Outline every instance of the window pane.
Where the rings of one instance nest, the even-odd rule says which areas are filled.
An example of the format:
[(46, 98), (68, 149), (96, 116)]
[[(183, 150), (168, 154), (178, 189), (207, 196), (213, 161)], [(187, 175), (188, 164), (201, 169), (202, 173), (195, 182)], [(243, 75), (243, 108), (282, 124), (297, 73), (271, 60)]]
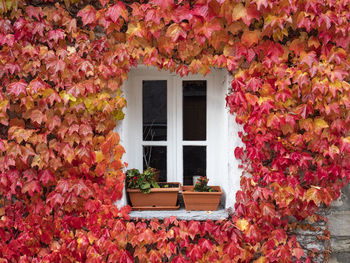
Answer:
[(183, 140), (192, 140), (197, 141), (206, 140), (206, 97), (207, 81), (183, 81)]
[(143, 146), (143, 169), (145, 169), (148, 167), (156, 168), (160, 171), (159, 180), (161, 182), (166, 182), (167, 180), (166, 171), (167, 173), (167, 147), (165, 146)]
[(150, 81), (143, 81), (143, 141), (158, 141), (167, 140), (167, 80), (152, 80)]
[(193, 183), (193, 176), (199, 175), (200, 176), (206, 176), (206, 146), (183, 146), (183, 174), (184, 178), (183, 179), (184, 185), (192, 185)]

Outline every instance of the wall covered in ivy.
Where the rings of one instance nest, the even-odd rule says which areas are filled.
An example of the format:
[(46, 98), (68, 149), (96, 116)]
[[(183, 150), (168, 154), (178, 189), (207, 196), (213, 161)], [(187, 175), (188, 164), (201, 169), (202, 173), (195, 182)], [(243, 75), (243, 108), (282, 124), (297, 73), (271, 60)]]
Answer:
[[(350, 6), (347, 0), (302, 1), (290, 0), (199, 0), (101, 1), (2, 0), (0, 4), (0, 176), (0, 254), (1, 262), (71, 262), (75, 261), (98, 262), (159, 262), (164, 261), (191, 262), (310, 262), (317, 259), (318, 250), (305, 253), (294, 234), (304, 219), (314, 223), (324, 217), (317, 213), (319, 206), (328, 206), (339, 197), (341, 188), (349, 182), (350, 138), (349, 32)], [(123, 108), (127, 105), (120, 88), (132, 67), (140, 63), (172, 71), (182, 76), (191, 73), (208, 74), (212, 67), (224, 68), (233, 75), (232, 88), (226, 98), (227, 107), (245, 131), (239, 134), (245, 146), (234, 151), (235, 156), (242, 161), (244, 171), (241, 181), (241, 190), (236, 193), (235, 213), (227, 220), (215, 222), (179, 221), (171, 217), (162, 222), (129, 221), (129, 206), (119, 210), (112, 204), (123, 195), (124, 180), (122, 156), (125, 150), (119, 143), (119, 135), (113, 131), (117, 122), (123, 119)], [(323, 231), (319, 238), (325, 240), (330, 237)]]

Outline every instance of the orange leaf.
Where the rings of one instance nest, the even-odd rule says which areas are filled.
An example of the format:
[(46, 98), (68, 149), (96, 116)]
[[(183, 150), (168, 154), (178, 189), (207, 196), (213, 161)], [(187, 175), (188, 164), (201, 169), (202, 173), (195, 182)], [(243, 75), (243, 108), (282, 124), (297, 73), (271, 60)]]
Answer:
[(308, 202), (312, 201), (317, 205), (321, 204), (320, 203), (320, 201), (319, 190), (314, 187), (311, 187), (311, 188), (307, 190), (306, 195), (306, 199)]
[(169, 26), (166, 32), (166, 36), (172, 38), (170, 39), (174, 42), (176, 42), (180, 39), (186, 39), (187, 35), (187, 34), (180, 25), (174, 23)]
[(249, 224), (250, 223), (246, 220), (244, 219), (240, 219), (238, 220), (237, 220), (235, 224), (236, 224), (237, 228), (243, 232), (248, 228)]
[(244, 32), (241, 39), (242, 43), (247, 45), (249, 47), (253, 45), (254, 44), (258, 43), (258, 42), (260, 35), (261, 32), (259, 30), (256, 30), (252, 31), (244, 31)]

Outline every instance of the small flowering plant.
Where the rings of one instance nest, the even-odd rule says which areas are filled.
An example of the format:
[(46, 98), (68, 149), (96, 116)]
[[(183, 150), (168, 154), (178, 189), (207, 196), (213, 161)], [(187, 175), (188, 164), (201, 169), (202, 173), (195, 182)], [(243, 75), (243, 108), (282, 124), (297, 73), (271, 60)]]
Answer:
[(126, 171), (126, 185), (128, 188), (135, 189), (139, 189), (144, 193), (149, 193), (151, 190), (151, 188), (158, 188), (160, 187), (154, 178), (154, 172), (152, 168), (148, 168), (142, 173), (137, 169), (130, 169)]
[(199, 178), (196, 183), (194, 189), (195, 192), (212, 192), (213, 190), (209, 185), (208, 187), (208, 183), (209, 179), (205, 176), (203, 176)]

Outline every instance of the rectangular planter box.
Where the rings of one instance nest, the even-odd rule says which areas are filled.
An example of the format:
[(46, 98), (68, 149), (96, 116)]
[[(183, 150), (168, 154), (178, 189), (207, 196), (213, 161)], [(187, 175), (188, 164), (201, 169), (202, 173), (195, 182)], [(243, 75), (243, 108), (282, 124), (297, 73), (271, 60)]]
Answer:
[(146, 210), (151, 209), (153, 210), (157, 208), (162, 209), (174, 209), (179, 208), (176, 206), (177, 202), (178, 195), (180, 188), (180, 183), (174, 182), (168, 182), (166, 183), (157, 183), (160, 184), (169, 184), (176, 185), (176, 187), (162, 188), (152, 188), (150, 193), (146, 194), (142, 193), (139, 189), (127, 189), (128, 194), (131, 202), (132, 207), (134, 207), (138, 210)]
[(218, 205), (219, 205), (222, 194), (222, 191), (220, 186), (211, 186), (213, 190), (217, 190), (219, 192), (196, 192), (193, 190), (195, 186), (183, 186), (182, 189), (182, 193), (185, 205), (186, 210), (196, 210), (215, 211), (218, 209)]

